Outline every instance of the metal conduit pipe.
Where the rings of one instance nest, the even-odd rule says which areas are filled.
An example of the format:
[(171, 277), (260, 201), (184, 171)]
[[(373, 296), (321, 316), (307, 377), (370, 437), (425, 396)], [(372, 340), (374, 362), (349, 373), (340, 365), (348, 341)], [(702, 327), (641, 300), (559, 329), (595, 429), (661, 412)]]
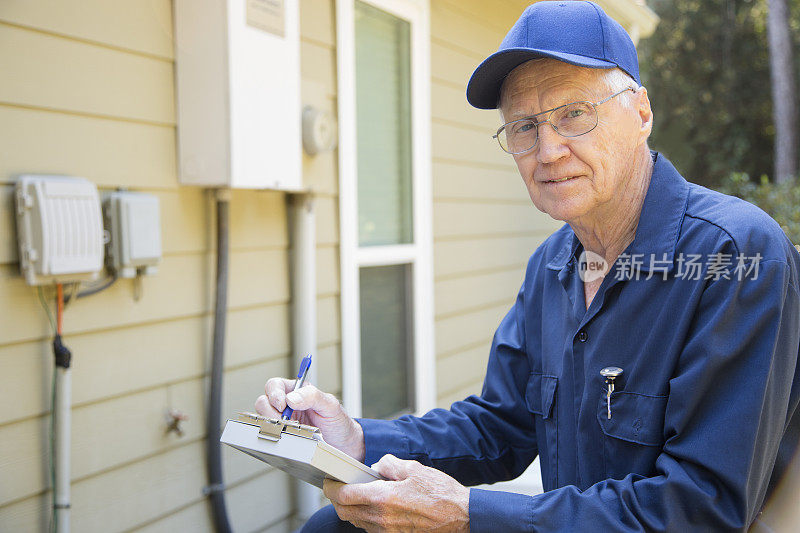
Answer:
[(54, 497), (55, 523), (57, 533), (69, 533), (70, 529), (70, 465), (71, 443), (71, 403), (72, 397), (71, 370), (68, 361), (66, 365), (56, 365), (55, 370), (56, 390), (55, 411), (51, 416), (56, 417), (54, 422), (55, 434), (55, 476)]
[[(229, 229), (228, 215), (230, 190), (217, 190), (217, 267), (215, 315), (209, 398), (207, 433), (207, 465), (209, 484), (207, 491), (210, 496), (215, 531), (227, 533), (231, 531), (225, 503), (219, 432), (222, 423), (221, 404), (227, 300)], [(293, 341), (294, 352), (298, 358), (315, 351), (317, 339), (316, 314), (316, 299), (315, 216), (312, 196), (308, 194), (292, 196), (292, 229)], [(319, 508), (320, 492), (316, 487), (296, 481), (297, 521), (304, 522)], [(316, 365), (312, 365), (309, 383), (315, 383)]]
[[(307, 354), (314, 353), (316, 362), (311, 367), (307, 382), (316, 385), (320, 358), (316, 357), (317, 327), (316, 244), (314, 201), (311, 193), (290, 195), (290, 211), (292, 251), (291, 264), (292, 292), (292, 330), (294, 359), (292, 369), (297, 368), (301, 359)], [(308, 520), (320, 507), (321, 491), (316, 487), (295, 478), (296, 521), (298, 526)]]
[(231, 529), (226, 508), (223, 479), (220, 434), (222, 423), (221, 409), (224, 366), (224, 347), (227, 312), (228, 269), (229, 261), (229, 213), (230, 189), (216, 189), (215, 194), (216, 203), (217, 241), (217, 259), (215, 293), (215, 305), (212, 354), (208, 401), (206, 443), (206, 463), (209, 484), (205, 492), (209, 495), (215, 532), (230, 533)]

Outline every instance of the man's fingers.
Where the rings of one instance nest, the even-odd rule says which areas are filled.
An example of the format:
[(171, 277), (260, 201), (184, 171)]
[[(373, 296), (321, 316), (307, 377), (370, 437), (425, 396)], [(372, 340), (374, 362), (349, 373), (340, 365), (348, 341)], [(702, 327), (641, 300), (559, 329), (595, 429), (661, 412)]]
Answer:
[(386, 530), (386, 513), (389, 494), (386, 490), (386, 481), (380, 481), (358, 484), (346, 484), (326, 478), (323, 485), (323, 492), (332, 502), (339, 518), (371, 533)]
[(304, 410), (314, 408), (312, 409), (319, 410), (317, 408), (322, 399), (322, 392), (313, 385), (308, 385), (296, 390), (288, 393), (286, 397), (288, 405), (294, 409)]
[(329, 479), (325, 479), (323, 485), (323, 494), (334, 503), (346, 506), (367, 506), (380, 504), (385, 493), (385, 481), (375, 481), (366, 483), (348, 484)]
[(329, 478), (325, 478), (323, 482), (323, 494), (334, 503), (340, 501), (338, 495), (341, 489), (345, 484), (341, 482)]
[(271, 418), (279, 418), (280, 414), (270, 403), (265, 395), (260, 395), (257, 399), (255, 403), (255, 408), (257, 413), (263, 416)]
[(276, 377), (268, 380), (265, 386), (265, 395), (268, 400), (270, 405), (280, 414), (286, 407), (286, 392), (291, 390), (294, 386), (294, 380)]
[(422, 465), (416, 461), (404, 460), (398, 458), (390, 454), (386, 454), (376, 463), (371, 467), (386, 478), (391, 480), (398, 481), (406, 479), (421, 467)]
[(336, 418), (342, 415), (341, 405), (335, 396), (321, 391), (312, 385), (306, 385), (294, 391), (295, 380), (291, 380), (283, 378), (270, 378), (265, 385), (265, 396), (270, 406), (279, 414), (288, 406), (297, 411), (313, 410), (320, 415), (327, 418)]
[(334, 505), (339, 517), (371, 533), (381, 531), (407, 531), (423, 529), (427, 531), (464, 531), (468, 523), (469, 490), (454, 479), (441, 472), (414, 461), (402, 460), (392, 455), (385, 455), (373, 467), (391, 480), (382, 480), (359, 484), (345, 484), (329, 480), (324, 481), (324, 492)]
[(357, 527), (365, 530), (369, 533), (384, 531), (386, 530), (381, 526), (382, 518), (374, 514), (374, 509), (368, 506), (360, 505), (349, 505), (333, 504), (337, 514), (340, 519), (351, 523)]
[(362, 486), (368, 484), (347, 484), (330, 479), (325, 479), (323, 483), (323, 494), (334, 503), (346, 506), (364, 505), (369, 503), (366, 493), (362, 490)]
[(311, 409), (323, 417), (334, 417), (339, 415), (341, 411), (341, 407), (339, 401), (332, 395), (321, 391), (312, 385), (307, 385), (299, 389), (291, 392), (286, 395), (286, 402), (292, 409), (299, 410), (306, 410)]

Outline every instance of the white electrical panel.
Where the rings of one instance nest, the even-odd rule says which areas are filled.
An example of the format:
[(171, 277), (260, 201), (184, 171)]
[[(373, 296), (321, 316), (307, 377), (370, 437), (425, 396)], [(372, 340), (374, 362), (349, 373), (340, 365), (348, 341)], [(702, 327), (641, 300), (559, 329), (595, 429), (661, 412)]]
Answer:
[(121, 191), (108, 194), (104, 202), (104, 213), (107, 227), (110, 237), (108, 245), (108, 265), (110, 270), (121, 278), (132, 278), (142, 274), (151, 275), (157, 273), (157, 266), (161, 258), (161, 240), (160, 211), (158, 198), (152, 195), (134, 192)]
[(99, 196), (95, 184), (83, 178), (41, 175), (23, 175), (16, 184), (15, 197), (20, 270), (28, 285), (90, 281), (96, 279), (103, 266), (104, 235)]
[(179, 179), (184, 184), (208, 187), (260, 188), (287, 190), (301, 190), (301, 119), (299, 36), (299, 0), (174, 0)]

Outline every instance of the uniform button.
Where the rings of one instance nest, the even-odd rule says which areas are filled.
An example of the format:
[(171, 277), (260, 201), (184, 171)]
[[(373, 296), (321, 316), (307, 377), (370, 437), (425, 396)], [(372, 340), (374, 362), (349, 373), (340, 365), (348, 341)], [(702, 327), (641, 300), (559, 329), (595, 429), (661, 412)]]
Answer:
[(583, 330), (581, 330), (578, 335), (579, 340), (584, 343), (587, 342), (588, 338), (588, 334)]

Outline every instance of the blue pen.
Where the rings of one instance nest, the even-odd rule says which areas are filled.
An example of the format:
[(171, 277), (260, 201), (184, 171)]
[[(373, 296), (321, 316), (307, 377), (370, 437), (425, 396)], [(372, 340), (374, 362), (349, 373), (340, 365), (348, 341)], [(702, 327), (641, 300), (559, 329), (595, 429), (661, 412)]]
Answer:
[[(296, 390), (303, 386), (308, 376), (312, 360), (312, 355), (310, 354), (302, 359), (294, 389), (292, 390)], [(282, 413), (282, 420), (289, 420), (294, 410), (287, 405), (287, 406)]]

